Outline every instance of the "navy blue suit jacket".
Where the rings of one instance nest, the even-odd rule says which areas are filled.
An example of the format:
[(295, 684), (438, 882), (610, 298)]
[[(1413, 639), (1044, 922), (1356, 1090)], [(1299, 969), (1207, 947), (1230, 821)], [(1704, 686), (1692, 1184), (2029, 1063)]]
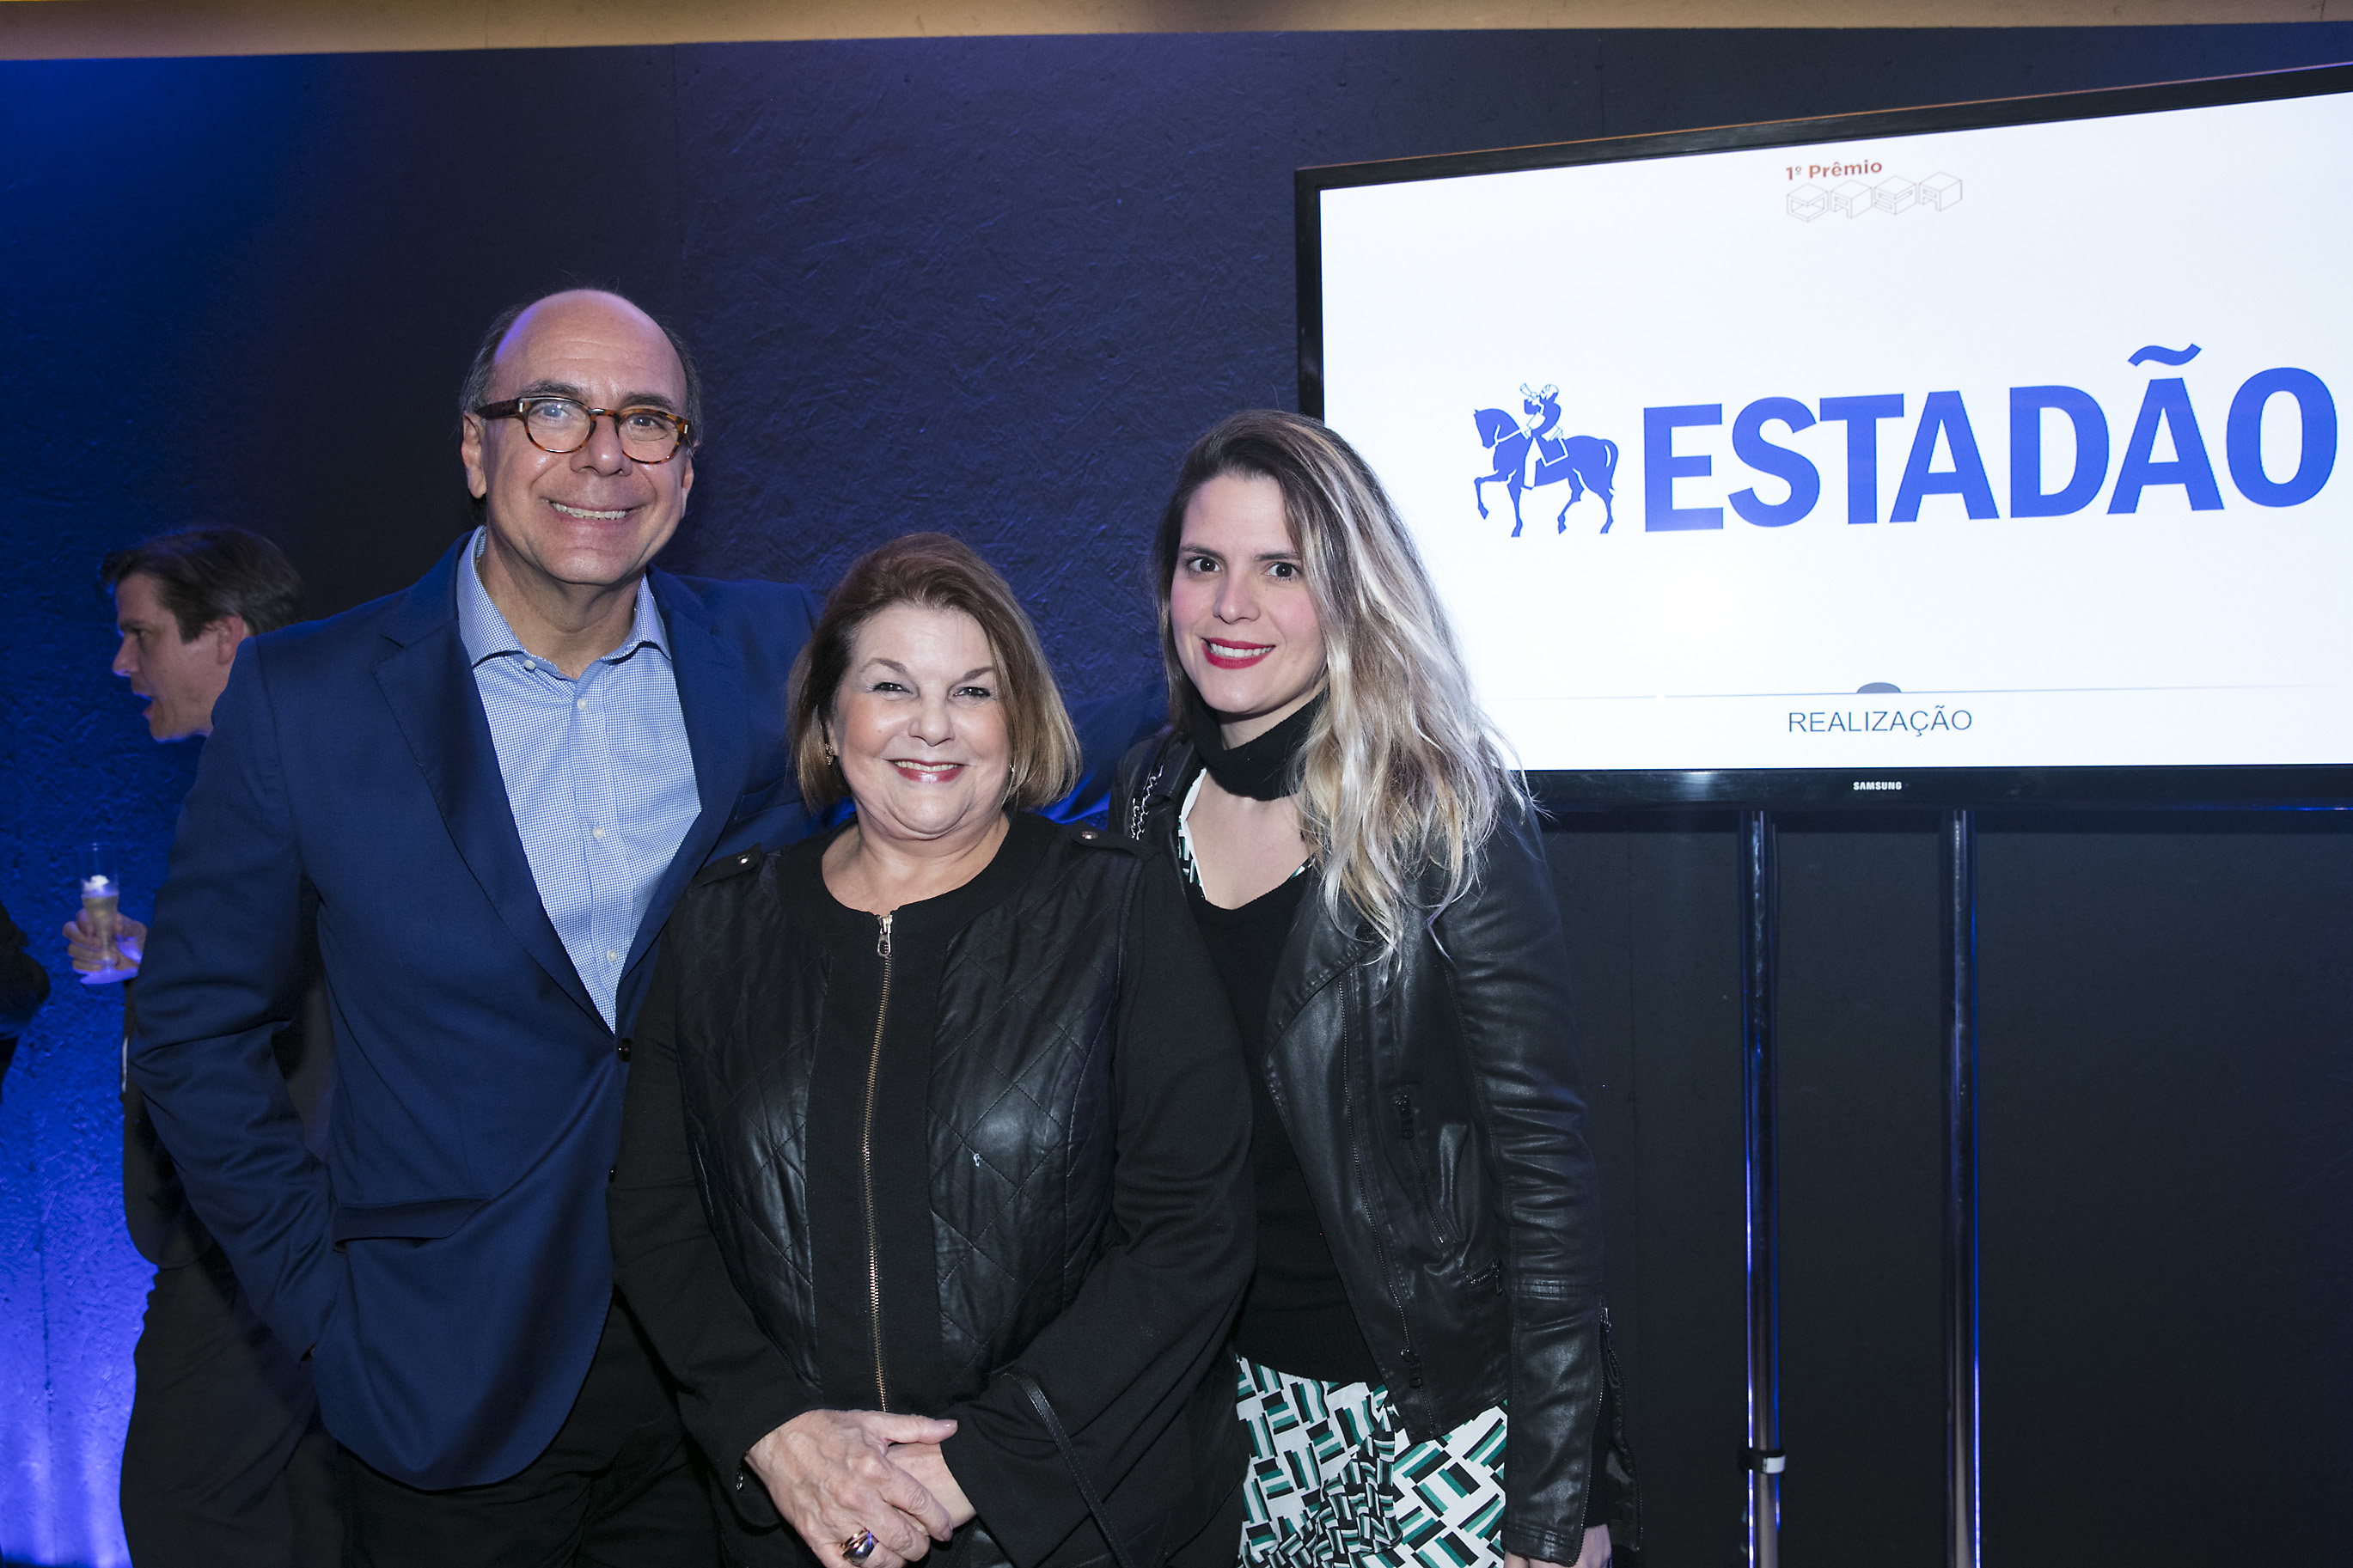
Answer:
[[(417, 1487), (450, 1488), (505, 1479), (535, 1458), (563, 1423), (590, 1362), (612, 1292), (603, 1194), (617, 1145), (626, 1066), (544, 912), (515, 826), (454, 608), (462, 543), (410, 590), (335, 617), (254, 639), (240, 651), (181, 821), (153, 923), (131, 1065), (197, 1209), (227, 1252), (260, 1314), (289, 1347), (309, 1348), (329, 1430), (371, 1466)], [(807, 590), (776, 584), (699, 582), (656, 572), (649, 579), (668, 627), (702, 810), (659, 885), (619, 983), (624, 1036), (652, 971), (652, 945), (680, 891), (705, 861), (759, 843), (785, 846), (807, 827), (785, 737), (786, 681), (818, 608)], [(269, 1042), (300, 1005), (301, 926), (312, 903), (341, 1056), (326, 1163), (308, 1154)]]

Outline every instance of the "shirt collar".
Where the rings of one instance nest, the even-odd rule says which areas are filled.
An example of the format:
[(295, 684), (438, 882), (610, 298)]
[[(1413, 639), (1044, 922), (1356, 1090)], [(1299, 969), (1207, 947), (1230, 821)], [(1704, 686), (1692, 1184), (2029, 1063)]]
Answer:
[[(478, 667), (488, 658), (503, 655), (530, 656), (482, 584), (478, 563), (486, 544), (487, 530), (479, 527), (461, 561), (457, 574), (457, 606), (459, 633), (470, 665)], [(600, 662), (617, 664), (642, 647), (650, 644), (668, 659), (671, 657), (665, 626), (648, 580), (639, 578), (631, 628), (620, 645), (603, 657)]]

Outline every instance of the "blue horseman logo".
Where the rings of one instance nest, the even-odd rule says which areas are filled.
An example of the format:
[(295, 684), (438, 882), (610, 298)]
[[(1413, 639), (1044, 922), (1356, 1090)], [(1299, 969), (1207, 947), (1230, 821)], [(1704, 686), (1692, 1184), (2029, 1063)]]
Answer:
[(1620, 449), (1613, 440), (1587, 435), (1562, 436), (1556, 433), (1561, 416), (1557, 385), (1548, 384), (1539, 391), (1522, 384), (1524, 420), (1501, 408), (1478, 409), (1473, 416), (1483, 446), (1492, 452), (1493, 472), (1474, 479), (1474, 499), (1482, 520), (1491, 514), (1482, 493), (1486, 483), (1503, 482), (1508, 489), (1514, 512), (1514, 538), (1522, 532), (1521, 497), (1525, 489), (1567, 481), (1572, 489), (1556, 518), (1556, 532), (1566, 532), (1566, 512), (1590, 489), (1604, 504), (1606, 517), (1599, 532), (1606, 534), (1614, 520), (1613, 480)]

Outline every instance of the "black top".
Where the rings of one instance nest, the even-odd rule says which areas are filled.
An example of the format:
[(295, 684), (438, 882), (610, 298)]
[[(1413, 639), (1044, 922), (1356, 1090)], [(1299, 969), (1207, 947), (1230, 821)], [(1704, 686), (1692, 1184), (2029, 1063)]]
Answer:
[(808, 1100), (808, 1173), (822, 1396), (833, 1407), (935, 1412), (951, 1403), (941, 1351), (928, 1136), (928, 1094), (942, 974), (955, 933), (1028, 881), (1056, 830), (1042, 817), (1016, 813), (999, 851), (978, 875), (955, 890), (892, 910), (888, 998), (879, 917), (840, 904), (823, 881), (823, 851), (839, 832), (807, 840), (784, 858), (781, 892), (828, 950), (831, 975)]
[(1191, 888), (1190, 908), (1232, 1007), (1250, 1068), (1253, 1116), (1250, 1154), (1256, 1198), (1259, 1242), (1256, 1265), (1236, 1331), (1236, 1347), (1253, 1361), (1293, 1374), (1337, 1384), (1382, 1382), (1380, 1368), (1363, 1338), (1299, 1161), (1272, 1100), (1266, 1068), (1266, 1025), (1277, 968), (1310, 879), (1297, 875), (1237, 910), (1210, 904), (1197, 884)]

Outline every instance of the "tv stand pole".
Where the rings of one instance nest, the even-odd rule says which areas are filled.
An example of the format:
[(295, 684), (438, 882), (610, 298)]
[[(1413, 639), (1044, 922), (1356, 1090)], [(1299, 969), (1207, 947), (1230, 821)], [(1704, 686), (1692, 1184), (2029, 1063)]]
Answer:
[(1778, 1481), (1787, 1459), (1780, 1444), (1778, 1396), (1779, 1334), (1776, 1066), (1777, 830), (1767, 812), (1756, 808), (1740, 814), (1739, 878), (1743, 913), (1741, 933), (1747, 1301), (1748, 1493), (1748, 1562), (1751, 1568), (1778, 1568)]
[(1947, 1562), (1949, 1568), (1979, 1568), (1979, 1538), (1978, 1373), (1979, 1334), (1976, 813), (1964, 807), (1946, 812), (1939, 837), (1942, 879), (1941, 921), (1945, 941), (1944, 992), (1946, 1152), (1944, 1187), (1946, 1405), (1947, 1408)]

